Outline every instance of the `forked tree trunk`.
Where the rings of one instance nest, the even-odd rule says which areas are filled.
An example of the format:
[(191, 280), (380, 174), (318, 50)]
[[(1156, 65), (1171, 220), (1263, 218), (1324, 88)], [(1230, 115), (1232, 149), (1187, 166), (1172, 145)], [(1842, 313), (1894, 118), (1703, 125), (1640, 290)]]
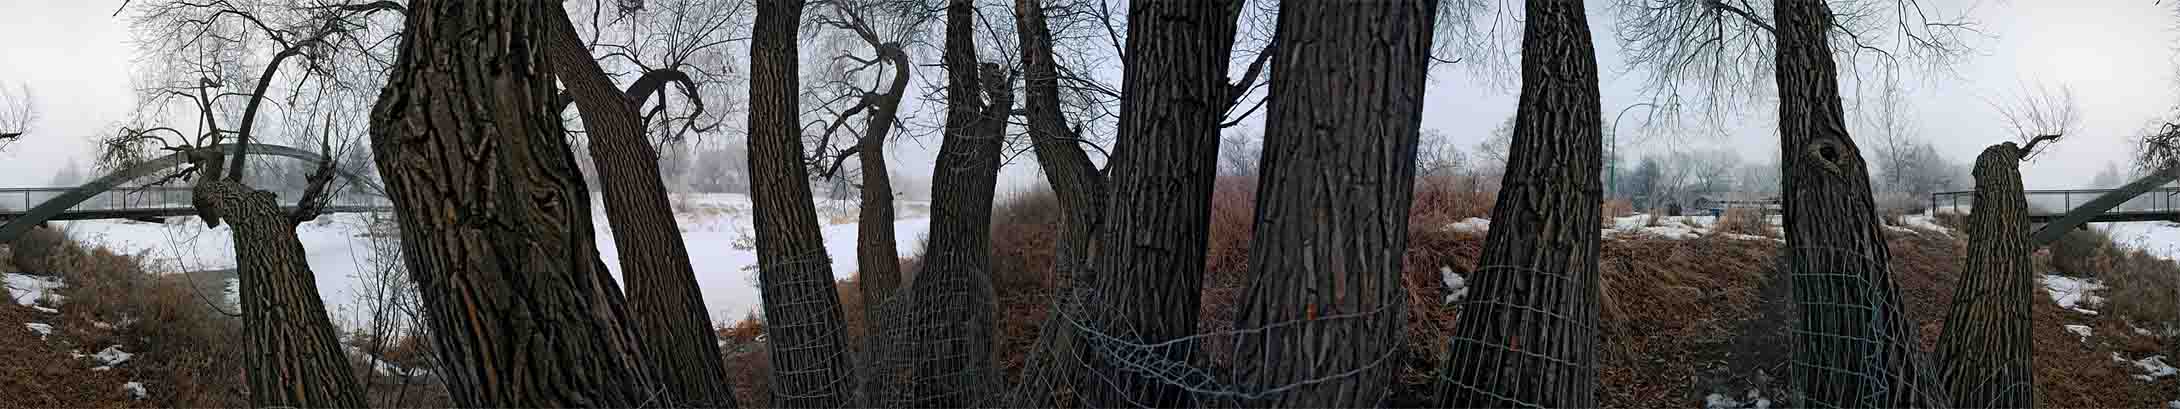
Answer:
[(553, 102), (554, 87), (543, 49), (552, 19), (565, 19), (544, 3), (508, 0), (447, 1), (420, 0), (410, 3), (399, 56), (373, 111), (372, 148), (400, 221), (406, 266), (418, 287), (454, 404), (467, 407), (633, 407), (647, 403), (653, 389), (618, 289), (598, 258), (590, 221), (589, 196), (578, 174)]
[(1492, 213), (1492, 224), (1449, 343), (1451, 353), (1440, 384), (1441, 398), (1445, 407), (1597, 407), (1597, 322), (1600, 292), (1598, 271), (1602, 154), (1602, 132), (1596, 59), (1583, 3), (1553, 0), (1533, 0), (1526, 3), (1526, 24), (1521, 56), (1523, 78), (1504, 180)]
[[(1138, 344), (1154, 344), (1193, 335), (1197, 330), (1211, 199), (1222, 115), (1230, 103), (1226, 76), (1242, 2), (1235, 0), (1148, 0), (1129, 3), (1126, 64), (1116, 155), (1110, 164), (1106, 196), (1090, 266), (1097, 274), (1085, 317), (1095, 317), (1088, 324), (1110, 336)], [(1188, 363), (1195, 347), (1192, 342), (1142, 351), (1116, 343), (1105, 343), (1108, 350), (1090, 360), (1093, 390), (1077, 392), (1095, 407), (1134, 405), (1165, 407), (1190, 405), (1186, 391), (1155, 376), (1132, 369), (1130, 363), (1159, 367), (1169, 363)], [(1163, 362), (1122, 363), (1113, 359), (1149, 359)]]
[(1415, 158), (1437, 0), (1414, 0), (1349, 3), (1293, 0), (1282, 2), (1275, 42), (1281, 45), (1273, 59), (1257, 210), (1249, 263), (1251, 278), (1236, 329), (1273, 328), (1265, 332), (1240, 337), (1234, 360), (1239, 381), (1258, 391), (1300, 385), (1252, 406), (1305, 408), (1378, 407), (1390, 389), (1408, 312), (1402, 269), (1407, 240)]
[(1784, 216), (1794, 302), (1800, 311), (1791, 386), (1807, 400), (1801, 406), (1878, 407), (1942, 405), (1943, 395), (1927, 389), (1939, 388), (1916, 360), (1916, 327), (1904, 318), (1898, 290), (1887, 270), (1889, 255), (1872, 199), (1866, 163), (1845, 127), (1837, 79), (1837, 68), (1826, 35), (1833, 18), (1828, 6), (1820, 0), (1778, 1), (1775, 7), (1776, 53)]
[(367, 402), (329, 318), (295, 229), (296, 223), (278, 204), (273, 193), (252, 189), (229, 180), (209, 180), (197, 185), (195, 195), (201, 197), (228, 221), (235, 246), (245, 338), (250, 345), (246, 350), (246, 372), (252, 406), (314, 408), (363, 407)]
[(1061, 235), (1055, 246), (1054, 271), (1056, 278), (1055, 301), (1041, 326), (1038, 347), (1023, 365), (1023, 384), (1009, 405), (1015, 407), (1054, 406), (1053, 393), (1061, 389), (1073, 389), (1078, 383), (1082, 359), (1076, 333), (1068, 318), (1081, 316), (1081, 295), (1093, 279), (1085, 267), (1091, 239), (1097, 225), (1103, 189), (1103, 178), (1081, 147), (1060, 108), (1059, 83), (1050, 30), (1040, 0), (1015, 0), (1014, 10), (1024, 72), (1024, 111), (1033, 151), (1062, 208)]
[(600, 178), (603, 201), (618, 253), (639, 343), (650, 358), (665, 365), (649, 365), (669, 396), (660, 401), (682, 406), (735, 408), (736, 404), (724, 360), (717, 347), (717, 339), (659, 172), (659, 161), (637, 113), (639, 101), (628, 99), (609, 79), (582, 42), (558, 1), (545, 1), (549, 8), (545, 48), (552, 70), (573, 97), (590, 141), (588, 150)]
[(1968, 246), (1962, 272), (1938, 347), (1938, 362), (1955, 408), (2020, 408), (2034, 405), (2030, 303), (2034, 300), (2031, 255), (2036, 249), (2028, 242), (2029, 228), (2025, 198), (2019, 168), (2021, 151), (2013, 142), (1990, 146), (1979, 155), (1973, 173), (1976, 183), (1974, 207), (1967, 226)]
[(877, 356), (884, 334), (896, 324), (881, 313), (881, 308), (895, 293), (901, 282), (901, 271), (896, 242), (894, 195), (884, 157), (885, 144), (895, 123), (897, 110), (908, 83), (909, 61), (897, 43), (880, 46), (879, 56), (895, 67), (895, 72), (887, 93), (878, 95), (869, 110), (863, 137), (859, 142), (857, 155), (861, 166), (862, 181), (858, 228), (857, 257), (859, 294), (862, 298), (864, 331), (862, 352), (865, 369), (860, 388), (864, 407), (870, 407), (884, 385), (882, 377), (877, 376), (881, 357)]
[(990, 245), (990, 217), (1004, 128), (1013, 98), (1005, 76), (995, 64), (979, 65), (974, 40), (974, 6), (968, 0), (953, 0), (947, 5), (946, 34), (943, 60), (947, 69), (946, 98), (948, 106), (945, 135), (934, 167), (931, 230), (923, 266), (910, 285), (918, 307), (931, 310), (911, 323), (919, 343), (914, 376), (916, 406), (963, 407), (985, 403), (995, 378), (991, 359), (996, 323), (996, 301), (991, 280)]
[(855, 374), (846, 347), (844, 317), (818, 223), (802, 154), (798, 97), (798, 29), (804, 4), (802, 0), (759, 0), (751, 48), (749, 148), (760, 285), (770, 349), (772, 407), (836, 408), (854, 405)]

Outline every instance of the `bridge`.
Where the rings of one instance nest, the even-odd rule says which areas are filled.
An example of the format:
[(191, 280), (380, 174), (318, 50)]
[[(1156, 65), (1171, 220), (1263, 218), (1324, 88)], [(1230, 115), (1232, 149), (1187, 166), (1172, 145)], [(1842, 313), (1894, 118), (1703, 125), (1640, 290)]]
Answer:
[[(20, 205), (0, 213), (0, 243), (11, 242), (34, 226), (72, 214), (74, 219), (115, 218), (147, 218), (196, 214), (189, 207), (187, 190), (176, 191), (145, 190), (139, 187), (133, 192), (124, 183), (153, 175), (158, 171), (185, 165), (193, 153), (205, 150), (264, 156), (284, 157), (320, 164), (328, 159), (314, 152), (276, 145), (254, 144), (218, 144), (175, 152), (128, 166), (80, 186), (65, 188), (34, 188), (18, 192)], [(337, 174), (362, 191), (349, 193), (384, 198), (385, 189), (366, 177), (336, 169)], [(376, 211), (390, 207), (374, 203), (358, 204), (335, 203), (325, 211)]]
[[(156, 220), (160, 218), (195, 215), (197, 211), (191, 204), (191, 188), (184, 186), (119, 186), (93, 195), (45, 217), (43, 221), (60, 221), (106, 219)], [(58, 187), (0, 188), (0, 223), (27, 216), (32, 208), (76, 190), (75, 186)], [(356, 194), (337, 194), (323, 209), (323, 213), (343, 213), (392, 211), (391, 203), (382, 197)], [(282, 198), (289, 203), (293, 198)]]
[[(2144, 191), (2108, 209), (2087, 214), (2086, 223), (2162, 221), (2180, 221), (2180, 187), (2164, 187)], [(2096, 198), (2119, 191), (2121, 189), (2071, 189), (2067, 190), (2024, 190), (2028, 208), (2028, 217), (2032, 223), (2050, 223), (2059, 219)], [(1968, 214), (1973, 208), (1973, 191), (1938, 192), (1932, 195), (1931, 208), (1938, 212)]]

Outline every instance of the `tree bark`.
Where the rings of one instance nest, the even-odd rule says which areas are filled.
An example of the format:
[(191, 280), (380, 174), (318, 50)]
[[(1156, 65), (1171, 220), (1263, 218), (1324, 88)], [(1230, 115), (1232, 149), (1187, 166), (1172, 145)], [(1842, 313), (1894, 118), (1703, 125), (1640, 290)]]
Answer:
[(505, 0), (454, 1), (418, 0), (409, 5), (399, 57), (373, 111), (372, 148), (400, 221), (406, 266), (418, 286), (450, 393), (456, 405), (470, 407), (634, 407), (649, 401), (653, 389), (618, 289), (596, 254), (590, 220), (589, 196), (578, 175), (553, 102), (553, 82), (543, 47), (551, 19), (565, 19), (545, 3)]
[(896, 241), (894, 196), (884, 155), (886, 142), (897, 120), (897, 111), (909, 80), (910, 68), (908, 57), (898, 43), (873, 44), (878, 57), (894, 67), (894, 76), (885, 93), (872, 95), (866, 118), (864, 134), (857, 147), (862, 183), (858, 227), (857, 257), (859, 281), (858, 289), (862, 298), (864, 331), (862, 351), (866, 370), (861, 390), (865, 408), (874, 405), (869, 399), (879, 395), (884, 385), (883, 378), (875, 375), (879, 371), (881, 335), (897, 324), (882, 313), (882, 308), (901, 285), (901, 270)]
[(209, 180), (194, 189), (229, 222), (235, 246), (245, 338), (248, 342), (246, 365), (251, 404), (258, 407), (294, 407), (313, 408), (364, 407), (364, 391), (352, 372), (347, 356), (330, 321), (292, 220), (279, 206), (273, 193), (249, 188), (230, 180)]
[(1860, 407), (1890, 407), (1943, 405), (1943, 394), (1930, 390), (1939, 387), (1916, 361), (1916, 327), (1904, 318), (1899, 291), (1886, 269), (1889, 256), (1871, 194), (1867, 166), (1844, 124), (1835, 63), (1826, 35), (1833, 23), (1830, 8), (1820, 0), (1789, 0), (1776, 3), (1776, 86), (1779, 92), (1779, 118), (1785, 228), (1795, 303), (1800, 309), (1792, 386), (1801, 392), (1807, 406)]
[(558, 1), (546, 1), (550, 13), (544, 46), (554, 74), (573, 96), (590, 142), (588, 151), (600, 177), (603, 202), (616, 247), (641, 348), (654, 360), (673, 364), (651, 366), (655, 379), (665, 386), (669, 402), (682, 406), (735, 408), (736, 404), (725, 363), (718, 349), (717, 339), (660, 174), (658, 155), (650, 143), (638, 113), (640, 100), (631, 100), (615, 87), (585, 46)]
[(990, 250), (990, 217), (1005, 121), (1014, 101), (1005, 75), (996, 64), (979, 64), (974, 40), (975, 8), (968, 0), (952, 0), (948, 4), (943, 62), (947, 68), (946, 98), (948, 106), (945, 134), (934, 169), (931, 230), (923, 266), (910, 284), (918, 307), (932, 310), (911, 324), (921, 343), (914, 375), (916, 406), (961, 407), (983, 403), (994, 383), (991, 358), (996, 324), (996, 299), (991, 281)]
[(1282, 2), (1275, 42), (1281, 44), (1271, 61), (1271, 84), (1250, 259), (1250, 282), (1236, 329), (1277, 328), (1240, 337), (1234, 360), (1239, 381), (1256, 391), (1299, 385), (1250, 406), (1311, 408), (1376, 407), (1387, 396), (1398, 361), (1408, 296), (1402, 275), (1422, 105), (1437, 0), (1416, 0), (1345, 3), (1292, 0)]
[(2034, 281), (2030, 256), (2036, 249), (2030, 244), (2026, 203), (2019, 168), (2021, 150), (2011, 141), (1987, 148), (1979, 156), (1972, 174), (1976, 180), (1975, 205), (1967, 224), (1968, 246), (1963, 269), (1938, 347), (1938, 361), (1951, 396), (1951, 406), (1958, 408), (2017, 408), (2034, 406), (2034, 390), (2030, 301), (2034, 299)]
[[(1229, 104), (1229, 88), (1225, 78), (1242, 3), (1234, 0), (1174, 0), (1130, 2), (1118, 147), (1111, 165), (1102, 217), (1090, 263), (1097, 276), (1086, 319), (1104, 334), (1140, 345), (1186, 338), (1197, 331), (1212, 188), (1215, 182), (1219, 125)], [(1102, 379), (1095, 391), (1081, 391), (1089, 406), (1144, 405), (1166, 407), (1189, 405), (1185, 390), (1112, 361), (1124, 357), (1102, 353), (1090, 361), (1089, 370)], [(1188, 363), (1195, 347), (1191, 341), (1147, 351), (1112, 351), (1129, 359), (1156, 359), (1136, 364)]]
[(1522, 85), (1502, 188), (1492, 213), (1490, 230), (1449, 344), (1451, 354), (1439, 388), (1445, 407), (1597, 407), (1597, 322), (1600, 292), (1597, 259), (1600, 231), (1602, 132), (1596, 59), (1583, 5), (1573, 1), (1535, 0), (1527, 2), (1525, 33), (1521, 51)]
[(1016, 0), (1014, 6), (1018, 38), (1024, 70), (1024, 110), (1033, 151), (1063, 210), (1062, 231), (1054, 250), (1055, 301), (1040, 329), (1040, 344), (1025, 364), (1022, 377), (1025, 383), (1040, 383), (1023, 386), (1010, 407), (1054, 406), (1053, 393), (1060, 389), (1076, 389), (1083, 359), (1074, 328), (1067, 320), (1081, 316), (1084, 295), (1094, 280), (1086, 266), (1092, 237), (1097, 228), (1104, 183), (1099, 170), (1080, 146), (1076, 132), (1069, 128), (1059, 100), (1059, 80), (1050, 29), (1040, 0)]
[(803, 158), (798, 110), (798, 29), (804, 4), (802, 0), (759, 0), (753, 31), (750, 94), (749, 147), (760, 285), (770, 347), (772, 406), (832, 408), (854, 405), (855, 374), (845, 346), (843, 314), (816, 216)]

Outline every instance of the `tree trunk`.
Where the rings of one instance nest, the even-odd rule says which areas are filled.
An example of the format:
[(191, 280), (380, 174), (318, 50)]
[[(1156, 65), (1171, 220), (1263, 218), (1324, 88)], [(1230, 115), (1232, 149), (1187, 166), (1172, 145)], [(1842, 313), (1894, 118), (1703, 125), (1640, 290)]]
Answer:
[[(860, 389), (865, 399), (876, 397), (883, 385), (877, 372), (880, 335), (895, 325), (881, 313), (881, 307), (893, 296), (901, 281), (901, 271), (896, 241), (894, 195), (884, 157), (885, 144), (895, 123), (897, 111), (909, 80), (910, 63), (905, 53), (897, 43), (876, 44), (878, 56), (894, 66), (894, 76), (885, 94), (876, 95), (869, 109), (863, 137), (859, 142), (857, 154), (861, 167), (862, 180), (858, 227), (857, 257), (859, 280), (858, 288), (862, 297), (864, 330), (863, 362), (867, 369)], [(874, 404), (866, 400), (862, 406), (869, 407)]]
[(753, 30), (750, 94), (749, 149), (761, 287), (771, 354), (773, 407), (838, 408), (854, 404), (855, 375), (846, 348), (843, 315), (817, 219), (803, 158), (798, 110), (798, 30), (804, 3), (800, 0), (760, 0)]
[(1800, 310), (1792, 386), (1803, 394), (1806, 406), (1879, 407), (1942, 405), (1943, 394), (1926, 390), (1928, 373), (1916, 363), (1916, 327), (1904, 318), (1898, 290), (1887, 271), (1889, 255), (1873, 203), (1866, 164), (1844, 125), (1835, 64), (1826, 35), (1833, 23), (1829, 6), (1818, 0), (1778, 1), (1774, 11), (1777, 30), (1776, 85), (1778, 90), (1785, 224), (1795, 303)]
[(1583, 4), (1573, 1), (1533, 0), (1526, 3), (1526, 24), (1521, 56), (1523, 79), (1503, 183), (1492, 213), (1492, 225), (1449, 343), (1451, 354), (1441, 382), (1441, 398), (1445, 407), (1597, 407), (1597, 322), (1600, 292), (1597, 255), (1599, 250), (1602, 153), (1602, 132), (1596, 59)]
[(1013, 102), (1007, 80), (996, 64), (979, 65), (974, 40), (974, 6), (968, 0), (952, 0), (948, 6), (943, 60), (947, 70), (946, 98), (948, 106), (945, 134), (934, 169), (931, 230), (923, 267), (910, 284), (918, 308), (929, 310), (910, 322), (910, 332), (922, 345), (916, 353), (914, 404), (918, 406), (957, 407), (982, 404), (993, 384), (992, 355), (996, 321), (996, 302), (991, 282), (990, 251), (990, 217), (1005, 121)]
[(1251, 406), (1313, 408), (1378, 406), (1389, 391), (1408, 310), (1402, 271), (1421, 117), (1436, 0), (1380, 1), (1360, 4), (1291, 0), (1282, 3), (1275, 42), (1281, 44), (1271, 62), (1271, 86), (1250, 258), (1250, 285), (1235, 329), (1279, 328), (1239, 338), (1234, 361), (1239, 381), (1256, 391), (1295, 386)]
[(551, 68), (572, 95), (590, 141), (588, 151), (602, 181), (600, 188), (609, 224), (612, 229), (640, 345), (650, 358), (670, 365), (650, 365), (674, 405), (733, 408), (736, 404), (722, 355), (666, 191), (660, 177), (658, 157), (646, 135), (637, 112), (639, 101), (627, 99), (613, 84), (583, 44), (559, 2), (547, 0), (551, 12), (545, 46)]
[(544, 3), (504, 0), (455, 1), (419, 0), (410, 4), (399, 56), (373, 111), (372, 148), (400, 221), (407, 269), (418, 285), (449, 391), (456, 405), (470, 407), (629, 407), (643, 405), (653, 392), (618, 288), (597, 257), (590, 220), (589, 196), (578, 175), (555, 109), (553, 82), (542, 51), (550, 19), (565, 19)]
[(296, 222), (277, 203), (274, 193), (249, 188), (229, 180), (208, 180), (196, 186), (196, 195), (207, 199), (204, 203), (218, 209), (230, 226), (235, 246), (245, 338), (248, 342), (246, 365), (252, 406), (316, 408), (361, 407), (365, 405), (363, 389), (355, 377), (336, 331), (330, 322), (295, 229)]
[(1056, 300), (1041, 326), (1039, 344), (1023, 367), (1023, 384), (1010, 407), (1055, 406), (1052, 393), (1061, 388), (1072, 389), (1076, 387), (1083, 359), (1069, 318), (1081, 316), (1083, 306), (1080, 298), (1093, 280), (1085, 267), (1092, 235), (1097, 227), (1104, 182), (1098, 170), (1079, 145), (1077, 134), (1069, 128), (1060, 107), (1057, 65), (1053, 55), (1051, 34), (1040, 0), (1015, 0), (1014, 10), (1024, 72), (1025, 115), (1034, 153), (1063, 210), (1061, 237), (1055, 246), (1054, 271), (1056, 278)]
[[(1124, 86), (1115, 159), (1108, 166), (1107, 198), (1096, 240), (1091, 260), (1096, 290), (1087, 302), (1089, 324), (1108, 335), (1131, 343), (1150, 344), (1178, 339), (1196, 333), (1208, 235), (1211, 191), (1215, 183), (1220, 122), (1229, 103), (1226, 76), (1241, 4), (1235, 0), (1171, 0), (1130, 2)], [(1094, 407), (1137, 405), (1164, 407), (1189, 405), (1185, 391), (1156, 377), (1129, 368), (1134, 364), (1157, 366), (1189, 363), (1195, 343), (1186, 342), (1142, 351), (1136, 346), (1112, 344), (1091, 348), (1099, 353), (1088, 369), (1101, 379), (1095, 391), (1080, 391)], [(1152, 359), (1160, 362), (1115, 362), (1119, 359)]]
[(2026, 201), (2019, 171), (2020, 149), (2010, 142), (1989, 147), (1979, 155), (1973, 172), (1976, 183), (1974, 207), (1967, 226), (1968, 246), (1962, 274), (1938, 346), (1938, 361), (1955, 408), (2020, 408), (2034, 405), (2030, 300), (2035, 298), (2030, 256), (2036, 248), (2029, 244)]

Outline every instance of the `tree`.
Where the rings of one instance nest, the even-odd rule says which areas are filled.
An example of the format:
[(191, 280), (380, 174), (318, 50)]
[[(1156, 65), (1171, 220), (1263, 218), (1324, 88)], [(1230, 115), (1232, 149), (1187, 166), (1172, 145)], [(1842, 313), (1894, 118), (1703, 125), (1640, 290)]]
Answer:
[(805, 2), (799, 0), (759, 0), (751, 47), (750, 106), (748, 146), (760, 284), (770, 349), (772, 405), (787, 407), (845, 407), (853, 404), (855, 377), (845, 345), (843, 315), (818, 226), (801, 144), (798, 115), (798, 33)]
[[(567, 18), (551, 4), (525, 1), (458, 1), (418, 0), (410, 3), (394, 67), (373, 109), (371, 138), (379, 168), (398, 213), (407, 268), (418, 285), (450, 394), (458, 406), (503, 407), (641, 406), (655, 391), (625, 300), (595, 251), (589, 195), (579, 178), (561, 124), (549, 57), (545, 54), (555, 22)], [(773, 340), (794, 341), (793, 331), (774, 326)], [(780, 259), (761, 251), (760, 260), (776, 266)], [(799, 366), (774, 365), (787, 371)], [(792, 377), (775, 383), (791, 385)]]
[(948, 1), (943, 60), (946, 71), (946, 128), (934, 170), (932, 233), (926, 246), (924, 267), (909, 285), (918, 308), (931, 310), (912, 323), (921, 335), (914, 375), (916, 404), (955, 407), (970, 406), (991, 393), (987, 379), (994, 379), (991, 357), (997, 320), (997, 302), (991, 280), (990, 239), (991, 209), (1006, 121), (1013, 106), (1010, 75), (994, 64), (980, 62), (974, 40), (975, 6), (968, 0)]
[(747, 165), (748, 157), (744, 141), (736, 140), (731, 142), (716, 144), (700, 144), (696, 147), (697, 151), (689, 181), (692, 189), (702, 193), (748, 193), (750, 180)]
[(542, 41), (553, 76), (566, 86), (566, 91), (581, 112), (591, 160), (598, 174), (608, 223), (614, 234), (638, 342), (649, 358), (674, 365), (648, 365), (656, 372), (649, 374), (665, 388), (666, 402), (705, 407), (735, 407), (731, 385), (721, 382), (728, 374), (678, 225), (662, 177), (672, 166), (662, 166), (660, 151), (652, 147), (638, 107), (666, 82), (687, 78), (675, 65), (651, 69), (626, 92), (615, 86), (578, 36), (576, 28), (559, 2), (545, 2), (548, 6)]
[(0, 148), (4, 148), (32, 130), (32, 126), (36, 121), (38, 114), (35, 104), (35, 98), (27, 84), (21, 86), (11, 93), (4, 84), (0, 84)]
[[(1170, 0), (1129, 2), (1122, 103), (1117, 148), (1109, 162), (1107, 190), (1090, 266), (1098, 275), (1088, 312), (1091, 328), (1130, 343), (1153, 344), (1182, 338), (1196, 332), (1208, 235), (1210, 197), (1215, 178), (1220, 126), (1235, 93), (1225, 79), (1242, 6), (1239, 0)], [(1087, 406), (1108, 407), (1129, 404), (1163, 407), (1185, 405), (1186, 392), (1154, 375), (1131, 369), (1117, 356), (1095, 356), (1087, 371), (1106, 380), (1096, 391), (1084, 391)], [(1193, 346), (1163, 348), (1126, 359), (1150, 359), (1168, 362), (1189, 362)]]
[[(1059, 281), (1060, 294), (1041, 331), (1046, 344), (1024, 367), (1024, 379), (1040, 376), (1074, 385), (1082, 358), (1076, 331), (1064, 320), (1080, 315), (1091, 273), (1086, 267), (1092, 238), (1099, 224), (1099, 218), (1106, 180), (1081, 146), (1082, 136), (1068, 125), (1061, 98), (1061, 76), (1054, 50), (1053, 34), (1046, 17), (1047, 1), (1015, 0), (1013, 7), (1024, 75), (1024, 116), (1026, 120), (1034, 154), (1063, 209), (1061, 239), (1054, 245), (1054, 272)], [(1022, 390), (1036, 394), (1014, 396), (1009, 405), (1020, 407), (1052, 405), (1052, 388), (1030, 387)], [(1065, 6), (1084, 7), (1079, 3)]]
[(1397, 354), (1406, 321), (1407, 299), (1402, 273), (1422, 110), (1437, 0), (1385, 1), (1359, 4), (1295, 0), (1281, 4), (1266, 123), (1265, 152), (1250, 254), (1250, 281), (1236, 328), (1281, 328), (1239, 338), (1234, 361), (1237, 380), (1259, 391), (1294, 386), (1258, 404), (1271, 407), (1372, 407), (1389, 391), (1394, 367), (1385, 363)]
[(1415, 178), (1426, 179), (1437, 177), (1448, 177), (1457, 175), (1463, 167), (1468, 166), (1468, 157), (1452, 139), (1449, 135), (1435, 128), (1421, 130), (1417, 146), (1417, 157), (1415, 161)]
[(1997, 106), (2021, 143), (2008, 141), (1985, 149), (1978, 157), (1973, 173), (1976, 181), (1974, 203), (1968, 225), (1969, 243), (1960, 280), (1937, 349), (1937, 363), (1950, 396), (1950, 405), (1960, 408), (2007, 408), (2032, 406), (2035, 400), (2032, 358), (2032, 323), (2028, 300), (2033, 299), (2035, 288), (2031, 256), (2036, 247), (2028, 241), (2030, 228), (2018, 164), (2035, 153), (2040, 144), (2061, 139), (2078, 121), (2070, 95), (2045, 92), (2025, 93), (2018, 105)]
[(1538, 0), (1527, 2), (1525, 34), (1522, 47), (1522, 89), (1510, 145), (1507, 176), (1491, 217), (1493, 222), (1459, 318), (1448, 343), (1451, 353), (1440, 381), (1440, 403), (1447, 407), (1503, 407), (1526, 405), (1545, 407), (1594, 407), (1597, 401), (1597, 318), (1600, 292), (1597, 259), (1600, 231), (1602, 127), (1596, 59), (1582, 3)]
[(2094, 188), (2109, 188), (2116, 187), (2127, 182), (2123, 177), (2116, 162), (2108, 161), (2104, 169), (2097, 173), (2092, 180), (2091, 185)]

